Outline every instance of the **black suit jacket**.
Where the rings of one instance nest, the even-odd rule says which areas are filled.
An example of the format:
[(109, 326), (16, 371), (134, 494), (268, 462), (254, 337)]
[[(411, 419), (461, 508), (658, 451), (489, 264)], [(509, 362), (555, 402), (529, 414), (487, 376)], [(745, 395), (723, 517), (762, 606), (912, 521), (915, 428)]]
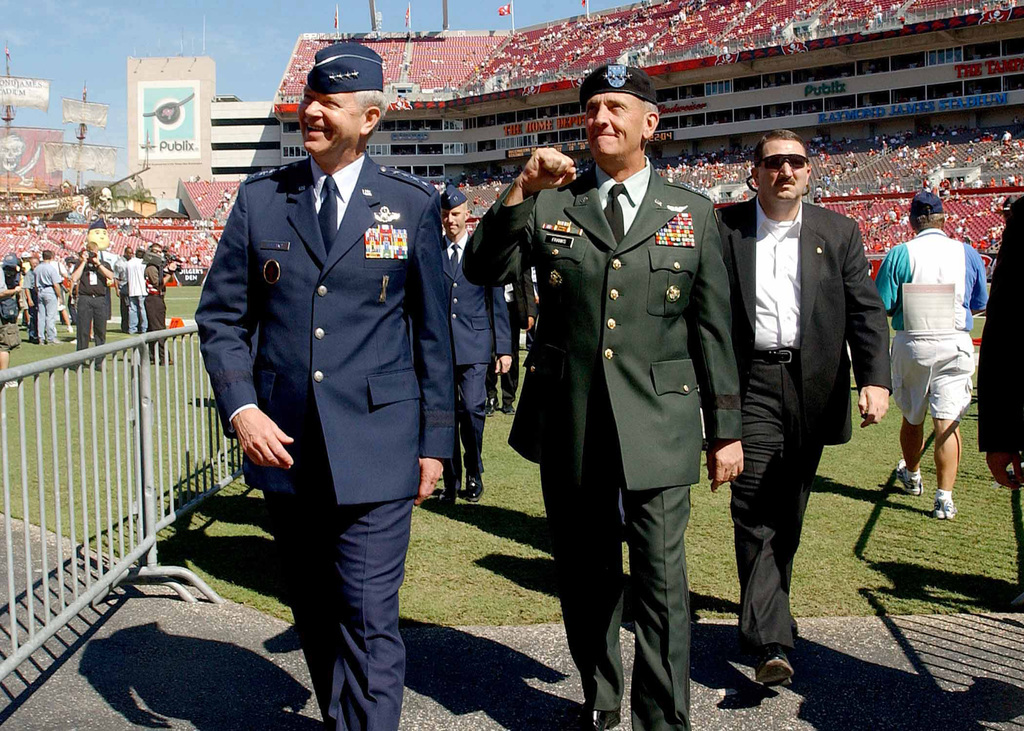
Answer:
[(1020, 378), (1019, 351), (1019, 332), (1024, 312), (1024, 301), (1018, 289), (1024, 279), (1024, 198), (1019, 198), (1012, 206), (1013, 216), (1005, 227), (996, 266), (993, 273), (979, 359), (977, 394), (979, 447), (981, 451), (1013, 452), (1024, 449), (1024, 379)]
[(536, 301), (536, 296), (532, 276), (532, 269), (527, 266), (516, 280), (512, 282), (513, 288), (513, 302), (520, 327), (525, 329), (529, 316), (536, 319), (538, 309)]
[[(800, 310), (802, 398), (804, 433), (825, 444), (843, 444), (851, 438), (850, 361), (858, 387), (874, 385), (891, 389), (888, 325), (885, 310), (872, 279), (857, 222), (840, 214), (805, 203), (800, 237), (801, 295)], [(729, 273), (733, 319), (733, 344), (740, 373), (741, 397), (745, 398), (754, 348), (756, 245), (756, 198), (718, 211), (724, 258)]]

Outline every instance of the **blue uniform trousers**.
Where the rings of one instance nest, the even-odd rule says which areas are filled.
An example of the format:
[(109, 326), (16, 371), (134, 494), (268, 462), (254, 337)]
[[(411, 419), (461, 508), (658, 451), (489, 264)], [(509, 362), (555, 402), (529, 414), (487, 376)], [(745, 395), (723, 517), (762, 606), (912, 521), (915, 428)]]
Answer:
[[(264, 492), (273, 534), (282, 560), (290, 604), (326, 730), (337, 731), (397, 731), (401, 713), (405, 667), (405, 649), (399, 630), (399, 589), (404, 578), (404, 562), (409, 542), (413, 502), (411, 498), (386, 502), (338, 505), (329, 473), (320, 474), (312, 467), (302, 477), (298, 494)], [(319, 423), (306, 423), (303, 439), (324, 449)], [(306, 464), (325, 465), (325, 458), (312, 460)]]
[[(452, 460), (444, 460), (444, 482), (446, 486), (462, 483), (463, 466), (467, 475), (479, 477), (483, 470), (481, 451), (485, 419), (484, 409), (486, 396), (486, 376), (488, 364), (455, 365), (456, 406), (455, 411), (455, 442)], [(460, 439), (464, 454), (460, 456)]]

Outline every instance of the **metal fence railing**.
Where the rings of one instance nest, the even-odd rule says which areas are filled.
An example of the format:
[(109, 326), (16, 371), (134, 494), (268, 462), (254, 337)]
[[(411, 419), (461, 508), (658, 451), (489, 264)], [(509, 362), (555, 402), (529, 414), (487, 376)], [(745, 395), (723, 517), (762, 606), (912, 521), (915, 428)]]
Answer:
[(0, 443), (3, 539), (0, 546), (0, 682), (90, 604), (100, 601), (117, 583), (166, 583), (188, 602), (196, 599), (182, 584), (190, 584), (213, 603), (222, 601), (205, 582), (186, 568), (159, 565), (157, 534), (240, 475), (242, 456), (236, 441), (224, 437), (200, 353), (195, 325), (140, 336), (0, 372)]

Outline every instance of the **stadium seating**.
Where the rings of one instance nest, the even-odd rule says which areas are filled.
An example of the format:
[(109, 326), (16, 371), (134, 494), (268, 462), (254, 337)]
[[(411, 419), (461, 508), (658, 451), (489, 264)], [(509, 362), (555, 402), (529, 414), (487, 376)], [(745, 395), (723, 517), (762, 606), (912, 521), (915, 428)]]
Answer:
[(239, 182), (213, 182), (197, 181), (197, 182), (183, 182), (186, 192), (202, 219), (210, 219), (219, 218), (225, 221), (234, 203), (239, 185)]

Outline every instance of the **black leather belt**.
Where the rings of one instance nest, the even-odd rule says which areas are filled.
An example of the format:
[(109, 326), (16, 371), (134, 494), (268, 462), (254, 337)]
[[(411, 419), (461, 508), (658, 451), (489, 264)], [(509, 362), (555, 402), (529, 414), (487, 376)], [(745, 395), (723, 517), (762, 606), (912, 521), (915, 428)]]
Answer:
[(799, 350), (786, 348), (766, 351), (753, 351), (753, 360), (757, 362), (761, 362), (769, 364), (787, 364), (793, 362), (799, 353)]

